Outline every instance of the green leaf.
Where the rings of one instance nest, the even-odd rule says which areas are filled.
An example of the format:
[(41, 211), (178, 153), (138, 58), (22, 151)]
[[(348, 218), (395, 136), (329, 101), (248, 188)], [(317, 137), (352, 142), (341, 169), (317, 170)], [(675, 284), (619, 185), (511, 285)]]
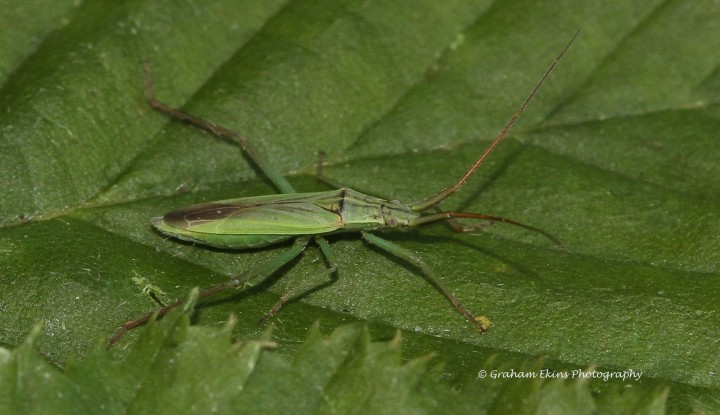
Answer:
[[(518, 369), (527, 358), (545, 354), (544, 366), (556, 370), (641, 371), (644, 380), (668, 379), (671, 412), (720, 412), (720, 394), (717, 293), (720, 289), (718, 125), (720, 6), (712, 1), (534, 2), (445, 1), (359, 2), (216, 1), (209, 3), (134, 0), (119, 2), (36, 2), (0, 7), (0, 190), (0, 343), (19, 346), (38, 322), (37, 348), (55, 365), (65, 365), (69, 355), (90, 356), (97, 338), (110, 335), (119, 324), (158, 307), (153, 292), (183, 298), (192, 287), (213, 285), (278, 255), (287, 245), (246, 252), (217, 251), (164, 239), (151, 229), (149, 220), (181, 205), (275, 192), (236, 146), (170, 120), (149, 108), (143, 97), (142, 59), (152, 62), (156, 93), (162, 101), (245, 134), (301, 192), (327, 189), (314, 180), (317, 149), (326, 151), (326, 175), (357, 190), (410, 203), (443, 188), (461, 176), (500, 129), (580, 24), (583, 31), (502, 145), (444, 208), (504, 216), (544, 229), (564, 242), (559, 250), (538, 235), (500, 224), (473, 234), (454, 234), (441, 224), (384, 237), (419, 254), (472, 312), (490, 318), (494, 328), (478, 335), (414, 267), (368, 246), (352, 233), (329, 238), (341, 265), (336, 282), (321, 277), (326, 265), (315, 248), (252, 289), (203, 303), (195, 316), (201, 326), (223, 326), (231, 311), (239, 316), (233, 339), (260, 338), (263, 329), (254, 323), (291, 287), (309, 286), (307, 295), (286, 305), (274, 320), (281, 355), (291, 356), (317, 318), (332, 328), (351, 321), (367, 322), (372, 338), (386, 338), (401, 328), (410, 356), (437, 350), (451, 383), (464, 386), (493, 354), (503, 367)], [(592, 379), (589, 384), (594, 392), (629, 386), (633, 381)]]
[[(15, 351), (0, 348), (0, 410), (3, 414), (126, 413), (148, 414), (181, 413), (191, 414), (284, 413), (304, 414), (367, 413), (410, 414), (451, 413), (471, 407), (476, 411), (491, 403), (490, 412), (538, 414), (590, 413), (596, 405), (585, 380), (502, 379), (491, 386), (477, 382), (462, 393), (458, 393), (425, 368), (431, 355), (402, 362), (399, 332), (391, 341), (371, 342), (367, 329), (359, 324), (340, 326), (328, 337), (321, 335), (318, 323), (311, 327), (301, 349), (289, 360), (271, 351), (276, 345), (266, 333), (262, 339), (231, 344), (232, 327), (238, 322), (233, 318), (224, 328), (207, 328), (188, 325), (198, 292), (194, 290), (185, 306), (171, 313), (159, 323), (152, 320), (134, 344), (129, 358), (124, 362), (110, 356), (99, 343), (83, 362), (69, 362), (64, 372), (50, 365), (34, 348), (40, 334), (39, 326)], [(664, 413), (665, 390), (643, 387), (622, 392), (611, 413)], [(526, 369), (538, 370), (540, 361), (527, 363)]]

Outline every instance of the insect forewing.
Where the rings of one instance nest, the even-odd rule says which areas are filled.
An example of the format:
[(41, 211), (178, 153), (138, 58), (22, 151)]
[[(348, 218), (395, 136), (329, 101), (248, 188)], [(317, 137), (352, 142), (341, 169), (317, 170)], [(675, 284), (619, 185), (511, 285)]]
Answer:
[(191, 206), (168, 213), (161, 218), (166, 227), (193, 233), (227, 235), (304, 235), (328, 233), (338, 229), (342, 226), (342, 219), (333, 207), (338, 205), (340, 199), (337, 191), (328, 192), (273, 195), (225, 200)]

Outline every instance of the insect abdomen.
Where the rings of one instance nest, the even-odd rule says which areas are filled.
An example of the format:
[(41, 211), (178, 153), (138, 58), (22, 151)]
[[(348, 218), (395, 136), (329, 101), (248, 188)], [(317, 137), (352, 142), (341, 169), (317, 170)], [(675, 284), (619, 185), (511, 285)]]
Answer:
[(170, 226), (165, 222), (163, 217), (156, 217), (151, 221), (154, 227), (164, 234), (181, 240), (224, 249), (242, 249), (257, 248), (277, 243), (292, 237), (291, 235), (271, 235), (249, 234), (244, 235), (240, 234), (220, 234), (195, 232), (185, 229)]

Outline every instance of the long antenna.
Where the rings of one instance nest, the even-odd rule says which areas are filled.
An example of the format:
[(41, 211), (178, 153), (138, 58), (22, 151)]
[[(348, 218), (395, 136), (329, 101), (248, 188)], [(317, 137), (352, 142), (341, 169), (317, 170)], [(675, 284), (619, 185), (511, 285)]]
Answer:
[(429, 208), (435, 206), (454, 193), (462, 186), (483, 162), (486, 158), (504, 138), (523, 112), (540, 87), (575, 40), (579, 34), (582, 28), (580, 26), (571, 39), (561, 52), (555, 59), (518, 109), (510, 119), (505, 126), (495, 138), (490, 145), (459, 181), (426, 199), (410, 204), (409, 208), (414, 211), (421, 211)]

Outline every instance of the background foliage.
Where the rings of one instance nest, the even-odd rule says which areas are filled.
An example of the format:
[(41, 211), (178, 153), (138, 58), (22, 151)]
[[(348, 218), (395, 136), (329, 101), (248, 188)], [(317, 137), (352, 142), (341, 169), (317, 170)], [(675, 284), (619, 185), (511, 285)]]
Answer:
[[(63, 366), (70, 355), (86, 357), (99, 337), (107, 336), (121, 322), (154, 308), (154, 301), (132, 278), (143, 277), (173, 297), (223, 280), (277, 254), (284, 246), (243, 253), (210, 250), (166, 240), (151, 230), (148, 219), (185, 204), (274, 192), (236, 147), (169, 120), (149, 109), (142, 96), (142, 58), (151, 60), (160, 99), (248, 135), (300, 191), (324, 190), (313, 178), (317, 149), (327, 152), (328, 175), (358, 190), (403, 201), (418, 199), (456, 180), (485, 147), (579, 25), (584, 31), (512, 133), (484, 167), (446, 207), (505, 216), (546, 229), (564, 242), (559, 250), (537, 235), (499, 225), (480, 233), (456, 235), (441, 225), (386, 237), (422, 255), (470, 310), (489, 317), (496, 326), (479, 336), (413, 268), (367, 246), (351, 235), (332, 238), (341, 268), (338, 280), (328, 284), (316, 278), (325, 267), (316, 249), (247, 293), (232, 295), (201, 306), (194, 318), (203, 326), (223, 326), (231, 312), (239, 316), (233, 339), (259, 339), (264, 329), (254, 323), (290, 286), (324, 284), (288, 306), (274, 319), (277, 354), (292, 356), (318, 318), (326, 332), (346, 322), (366, 321), (374, 339), (389, 339), (402, 328), (405, 354), (411, 358), (437, 350), (448, 383), (470, 387), (488, 356), (517, 369), (529, 356), (546, 355), (544, 366), (557, 370), (597, 366), (599, 370), (635, 369), (647, 380), (666, 380), (670, 386), (669, 405), (679, 411), (720, 411), (718, 365), (719, 205), (718, 122), (720, 7), (712, 1), (548, 2), (521, 1), (377, 2), (191, 1), (35, 2), (0, 4), (0, 246), (0, 341), (10, 349), (22, 343), (36, 323), (43, 323), (34, 345), (53, 363)], [(593, 382), (596, 394), (613, 388), (612, 382)], [(134, 338), (116, 352), (122, 359)]]

